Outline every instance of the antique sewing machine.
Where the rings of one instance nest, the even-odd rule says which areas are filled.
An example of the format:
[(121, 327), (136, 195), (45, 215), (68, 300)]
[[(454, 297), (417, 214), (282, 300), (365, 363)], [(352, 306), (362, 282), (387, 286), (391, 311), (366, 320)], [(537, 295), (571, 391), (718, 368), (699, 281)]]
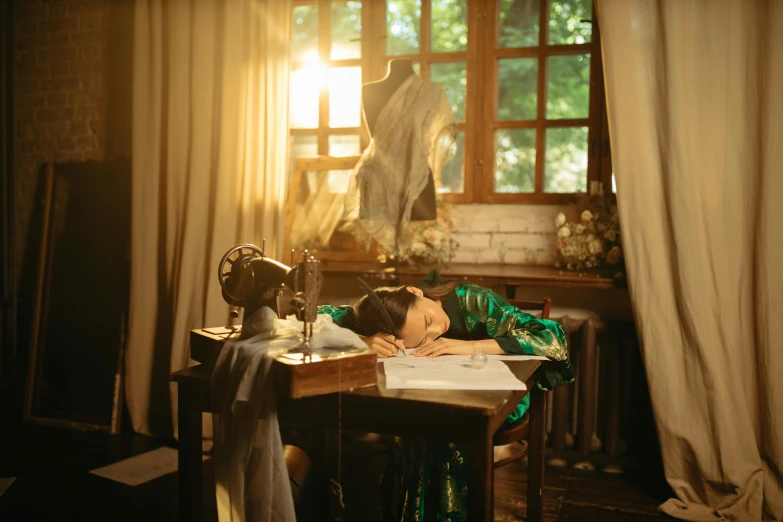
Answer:
[[(313, 326), (317, 318), (317, 304), (323, 277), (320, 263), (305, 250), (301, 260), (295, 263), (292, 250), (291, 267), (265, 256), (264, 249), (251, 244), (243, 244), (231, 248), (222, 258), (218, 267), (218, 277), (223, 297), (231, 307), (231, 317), (240, 317), (240, 308), (244, 308), (243, 323), (262, 307), (269, 307), (281, 320), (293, 316), (304, 324), (301, 341), (298, 346), (274, 354), (273, 368), (279, 394), (284, 397), (296, 398), (342, 391), (376, 384), (376, 354), (368, 348), (339, 347), (313, 348)], [(191, 358), (212, 368), (226, 340), (242, 337), (242, 329), (239, 325), (195, 330), (191, 332)]]

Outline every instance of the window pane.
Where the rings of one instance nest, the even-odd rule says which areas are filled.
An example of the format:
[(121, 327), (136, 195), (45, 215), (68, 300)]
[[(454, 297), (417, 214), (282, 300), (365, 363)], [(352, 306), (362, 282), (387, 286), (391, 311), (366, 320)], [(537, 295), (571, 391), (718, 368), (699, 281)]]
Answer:
[(498, 193), (531, 193), (535, 191), (536, 133), (536, 129), (501, 129), (496, 131), (495, 142), (495, 158), (494, 191)]
[(292, 136), (290, 139), (290, 148), (289, 153), (290, 171), (292, 172), (294, 168), (294, 162), (296, 158), (303, 157), (310, 157), (317, 156), (318, 154), (317, 136)]
[(592, 0), (550, 0), (549, 39), (549, 44), (579, 44), (591, 42), (592, 26), (591, 22), (584, 22), (580, 20), (590, 20), (592, 16)]
[(498, 60), (498, 97), (497, 120), (529, 120), (536, 119), (537, 109), (537, 68), (538, 58), (513, 58)]
[(539, 0), (500, 0), (498, 28), (498, 46), (502, 48), (507, 47), (522, 47), (537, 46), (539, 39)]
[(329, 135), (329, 155), (337, 157), (348, 156), (359, 156), (361, 152), (360, 147), (360, 139), (359, 135)]
[(290, 93), (289, 104), (290, 124), (292, 128), (317, 128), (319, 119), (319, 95), (324, 84), (325, 68), (317, 61), (302, 68), (292, 71), (290, 79)]
[(360, 119), (361, 80), (362, 78), (361, 67), (340, 67), (329, 70), (329, 96), (330, 110), (329, 123), (330, 127), (360, 127)]
[(335, 60), (342, 59), (361, 58), (361, 12), (362, 4), (358, 1), (350, 1), (346, 3), (335, 3), (331, 5), (332, 10), (331, 15), (331, 33), (332, 37), (330, 58)]
[(546, 143), (544, 185), (544, 192), (551, 193), (573, 193), (586, 191), (587, 171), (587, 149), (588, 127), (575, 127), (573, 128), (550, 128), (546, 130)]
[[(347, 192), (348, 187), (352, 170), (331, 170), (329, 171), (307, 171), (304, 176), (303, 180), (306, 185), (307, 193), (314, 195), (319, 193), (319, 190), (325, 190), (330, 194), (343, 194)], [(313, 204), (317, 210), (324, 211), (325, 207), (330, 204), (322, 200)], [(325, 181), (325, 185), (320, 185)]]
[(433, 52), (454, 52), (465, 51), (467, 47), (467, 0), (432, 0), (431, 13), (431, 48)]
[(292, 58), (293, 62), (315, 61), (318, 59), (318, 11), (317, 6), (310, 6), (306, 5), (294, 7), (292, 19), (293, 19), (292, 41), (293, 45), (292, 54)]
[(329, 193), (345, 194), (347, 191), (351, 175), (353, 170), (332, 170), (328, 172), (328, 179), (327, 184)]
[(387, 32), (386, 45), (387, 55), (417, 54), (419, 50), (419, 36), (421, 13), (421, 0), (387, 0)]
[(465, 115), (466, 85), (467, 82), (465, 62), (430, 63), (430, 79), (435, 82), (439, 83), (443, 86), (455, 117), (457, 121), (465, 121)]
[(464, 131), (458, 133), (456, 144), (456, 151), (450, 160), (443, 169), (441, 175), (441, 186), (437, 188), (439, 193), (460, 193), (464, 192)]
[(589, 117), (590, 54), (585, 54), (575, 55), (551, 56), (546, 60), (548, 69), (547, 80), (548, 89), (546, 118), (551, 119), (584, 118)]

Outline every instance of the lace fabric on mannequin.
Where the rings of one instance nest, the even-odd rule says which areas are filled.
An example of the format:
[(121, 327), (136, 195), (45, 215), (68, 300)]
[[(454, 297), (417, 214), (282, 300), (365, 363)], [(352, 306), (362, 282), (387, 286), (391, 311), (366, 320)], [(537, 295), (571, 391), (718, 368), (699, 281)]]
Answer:
[(375, 239), (387, 252), (395, 252), (395, 235), (397, 224), (403, 231), (409, 223), (413, 204), (426, 185), (431, 170), (437, 188), (440, 184), (440, 174), (456, 149), (457, 125), (443, 87), (413, 74), (401, 84), (382, 109), (376, 125), (376, 132), (355, 167), (345, 194), (329, 193), (325, 186), (321, 187), (297, 208), (291, 232), (292, 245), (326, 245), (341, 219), (347, 220), (359, 237)]

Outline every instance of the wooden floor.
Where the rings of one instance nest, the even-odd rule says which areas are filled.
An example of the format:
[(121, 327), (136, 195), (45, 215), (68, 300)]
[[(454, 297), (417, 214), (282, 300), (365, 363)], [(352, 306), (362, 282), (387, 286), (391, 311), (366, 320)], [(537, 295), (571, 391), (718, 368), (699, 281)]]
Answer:
[[(177, 521), (177, 475), (173, 473), (135, 487), (124, 485), (90, 474), (90, 470), (172, 443), (132, 434), (113, 437), (104, 434), (79, 432), (28, 425), (12, 432), (0, 429), (0, 477), (14, 476), (18, 478), (0, 499), (0, 522), (93, 521)], [(672, 520), (656, 513), (656, 506), (668, 497), (665, 482), (646, 473), (634, 472), (618, 475), (595, 471), (548, 467), (545, 492), (546, 521), (612, 522)], [(363, 447), (364, 454), (352, 459), (344, 459), (343, 481), (347, 511), (336, 510), (334, 520), (378, 520), (376, 471), (385, 458), (379, 452)], [(506, 522), (525, 520), (525, 502), (526, 480), (523, 463), (516, 463), (496, 471), (495, 520)], [(213, 493), (205, 496), (205, 520), (216, 520)], [(212, 478), (211, 464), (207, 460), (205, 468), (205, 491), (209, 492)], [(309, 519), (308, 513), (303, 509), (301, 519)]]

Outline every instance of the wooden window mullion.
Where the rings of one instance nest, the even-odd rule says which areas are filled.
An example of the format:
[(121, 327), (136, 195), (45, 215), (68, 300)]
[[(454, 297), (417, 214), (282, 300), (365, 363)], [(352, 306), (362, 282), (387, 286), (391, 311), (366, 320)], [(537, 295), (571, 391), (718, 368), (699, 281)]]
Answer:
[(318, 31), (319, 61), (324, 65), (325, 71), (324, 86), (321, 90), (319, 97), (318, 155), (328, 155), (329, 149), (328, 137), (330, 109), (329, 106), (329, 93), (328, 74), (329, 70), (331, 47), (331, 0), (320, 0), (318, 6)]
[[(601, 175), (600, 165), (601, 161), (601, 113), (602, 109), (601, 94), (603, 90), (601, 69), (602, 62), (597, 24), (593, 21), (591, 35), (589, 100), (588, 147), (587, 191), (589, 195), (591, 181), (600, 181)], [(595, 21), (595, 6), (593, 6), (593, 18)]]
[(537, 116), (536, 137), (535, 187), (534, 192), (537, 194), (543, 193), (545, 158), (545, 132), (546, 110), (547, 94), (546, 73), (547, 57), (546, 50), (548, 34), (548, 16), (549, 0), (540, 0), (539, 5), (539, 35), (538, 58), (537, 97)]
[(477, 82), (480, 76), (477, 71), (479, 61), (481, 37), (479, 23), (480, 6), (475, 2), (467, 1), (467, 16), (468, 42), (465, 54), (466, 74), (466, 101), (464, 126), (459, 124), (464, 133), (463, 184), (463, 192), (449, 196), (452, 202), (471, 203), (480, 198), (481, 190), (474, 187), (475, 181), (480, 179), (481, 167), (481, 150), (480, 141), (482, 134), (481, 129), (482, 113), (480, 104), (472, 101), (482, 99), (484, 85)]
[(495, 114), (497, 106), (498, 87), (497, 68), (497, 24), (499, 9), (498, 0), (487, 0), (482, 11), (478, 9), (476, 13), (478, 30), (477, 54), (480, 58), (478, 62), (484, 62), (477, 69), (478, 76), (481, 80), (479, 88), (480, 96), (477, 100), (483, 99), (483, 103), (476, 103), (479, 114), (477, 118), (475, 127), (476, 135), (473, 142), (477, 152), (473, 162), (473, 202), (489, 202), (494, 188), (494, 169), (495, 137), (494, 130)]
[(419, 43), (420, 67), (420, 75), (426, 79), (430, 79), (429, 62), (432, 54), (431, 43), (431, 0), (422, 0), (421, 5), (421, 15), (420, 20)]
[[(375, 48), (375, 43), (369, 35), (376, 34), (372, 32), (373, 22), (372, 16), (377, 3), (372, 0), (364, 0), (362, 3), (361, 26), (362, 27), (360, 36), (361, 40), (361, 55), (362, 83), (372, 80), (373, 53)], [(369, 145), (369, 135), (363, 123), (363, 112), (361, 94), (360, 95), (360, 124), (359, 128), (360, 144), (360, 151), (362, 151)]]

